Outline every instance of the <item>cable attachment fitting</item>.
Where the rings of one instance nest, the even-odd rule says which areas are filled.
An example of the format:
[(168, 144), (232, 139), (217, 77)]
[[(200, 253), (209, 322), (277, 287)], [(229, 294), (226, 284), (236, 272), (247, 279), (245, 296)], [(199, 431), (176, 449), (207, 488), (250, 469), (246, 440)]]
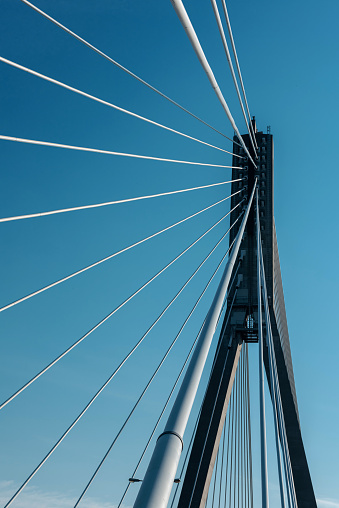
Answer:
[(129, 478), (129, 482), (132, 483), (142, 482), (142, 481), (141, 479), (133, 478)]
[(173, 431), (165, 431), (161, 434), (160, 434), (157, 440), (157, 441), (163, 436), (169, 434), (171, 434), (177, 437), (181, 441), (182, 449), (184, 448), (184, 445), (182, 437), (177, 433)]

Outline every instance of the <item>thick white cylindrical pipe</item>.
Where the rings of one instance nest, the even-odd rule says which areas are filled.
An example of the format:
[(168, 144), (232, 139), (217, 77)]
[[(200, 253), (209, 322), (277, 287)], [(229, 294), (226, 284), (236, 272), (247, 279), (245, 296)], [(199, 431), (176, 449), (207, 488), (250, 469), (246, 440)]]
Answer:
[(205, 55), (193, 26), (182, 2), (182, 0), (170, 0), (182, 25), (201, 64), (228, 118), (237, 136), (249, 158), (255, 167), (257, 167), (251, 156), (241, 136), (224, 97), (220, 89), (216, 79)]
[[(244, 107), (239, 88), (234, 69), (231, 57), (226, 38), (223, 27), (218, 8), (216, 0), (211, 0), (211, 2), (220, 34), (224, 48), (227, 60), (228, 61), (233, 80), (236, 90), (239, 101), (247, 128), (254, 153), (256, 153), (256, 148), (253, 140), (252, 131), (249, 125)], [(249, 117), (249, 122), (251, 122), (251, 117)]]
[(198, 387), (224, 300), (238, 253), (252, 203), (256, 185), (256, 180), (253, 190), (230, 256), (204, 324), (195, 350), (178, 394), (166, 424), (164, 432), (159, 437), (135, 503), (133, 508), (166, 508), (174, 481), (177, 468), (183, 446), (183, 436)]

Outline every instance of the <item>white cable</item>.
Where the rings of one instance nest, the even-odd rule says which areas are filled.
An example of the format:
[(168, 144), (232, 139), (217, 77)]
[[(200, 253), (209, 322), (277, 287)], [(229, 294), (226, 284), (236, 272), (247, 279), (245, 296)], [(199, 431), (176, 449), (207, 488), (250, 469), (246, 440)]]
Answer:
[(262, 270), (262, 282), (265, 307), (265, 312), (267, 319), (267, 336), (269, 359), (272, 361), (273, 369), (272, 388), (275, 393), (276, 406), (274, 407), (277, 411), (280, 434), (285, 470), (285, 478), (287, 487), (288, 501), (295, 508), (297, 508), (297, 502), (293, 476), (287, 438), (284, 416), (283, 412), (279, 380), (277, 369), (275, 351), (273, 341), (273, 336), (268, 301), (264, 262), (262, 246), (262, 242), (260, 240), (260, 259)]
[(120, 250), (75, 272), (50, 284), (19, 299), (1, 308), (0, 307), (0, 312), (4, 311), (18, 304), (51, 288), (76, 276), (88, 270), (133, 248), (157, 236), (198, 215), (222, 202), (223, 202), (242, 191), (242, 189), (233, 194), (185, 218), (167, 227), (124, 248)]
[(237, 94), (242, 111), (248, 131), (250, 140), (255, 154), (256, 152), (256, 148), (254, 144), (252, 136), (252, 132), (249, 126), (241, 95), (238, 84), (233, 65), (231, 57), (225, 35), (218, 8), (216, 0), (211, 0), (212, 5), (218, 27), (219, 31), (221, 37), (225, 52), (232, 76), (233, 81), (236, 89)]
[[(96, 399), (110, 382), (120, 369), (141, 343), (149, 332), (155, 325), (166, 311), (176, 299), (205, 262), (230, 230), (231, 228), (229, 229), (218, 242), (213, 249), (196, 270), (163, 311), (153, 324), (141, 338), (106, 381), (99, 389), (72, 423), (66, 430), (46, 455), (11, 498), (5, 506), (4, 508), (8, 508), (11, 504), (22, 491), (39, 470), (78, 422)], [(172, 345), (166, 354), (167, 355), (179, 336), (184, 326), (183, 324)], [(209, 283), (208, 284), (190, 314), (189, 317), (193, 312), (200, 299), (208, 287)], [(219, 221), (220, 223), (225, 217), (231, 213), (231, 211)], [(211, 281), (217, 270), (216, 270), (209, 282)], [(186, 324), (189, 318), (187, 318), (184, 324)], [(235, 222), (240, 218), (238, 217)], [(231, 226), (233, 227), (235, 223)], [(227, 252), (231, 249), (229, 248)]]
[(225, 99), (221, 91), (211, 68), (205, 55), (195, 31), (183, 4), (181, 0), (171, 0), (171, 2), (187, 35), (198, 58), (220, 102), (226, 114), (244, 149), (252, 163), (256, 168), (256, 165), (251, 156), (243, 140), (232, 116)]
[[(236, 65), (240, 81), (243, 94), (249, 118), (249, 125), (251, 126), (253, 135), (254, 134), (251, 122), (251, 117), (248, 104), (243, 81), (238, 58), (232, 31), (229, 17), (227, 9), (225, 0), (222, 0), (222, 3), (225, 16), (229, 34), (233, 51), (236, 63)], [(255, 144), (256, 140), (255, 136), (253, 136), (254, 138)], [(258, 149), (257, 143), (256, 145)]]
[(52, 83), (90, 99), (136, 118), (181, 136), (226, 153), (233, 155), (237, 157), (244, 158), (238, 155), (206, 142), (188, 135), (180, 131), (178, 131), (169, 127), (137, 114), (109, 102), (70, 86), (64, 83), (37, 72), (0, 56), (0, 61), (18, 69)]
[[(151, 384), (167, 357), (178, 339), (181, 333), (194, 311), (206, 291), (208, 286), (215, 274), (214, 274), (201, 294), (177, 334), (158, 365), (137, 401), (133, 407), (125, 421), (116, 435), (113, 441), (103, 457), (89, 481), (74, 506), (76, 508), (87, 491), (113, 447), (120, 436), (124, 428)], [(182, 287), (175, 297), (179, 296), (179, 295), (192, 279), (211, 255), (239, 219), (240, 215), (233, 224), (217, 243), (186, 282)], [(164, 314), (168, 307), (175, 301), (173, 299), (168, 306), (164, 310), (161, 314), (158, 319)], [(223, 258), (224, 260), (230, 249), (229, 248)]]
[(141, 196), (137, 197), (101, 203), (70, 208), (61, 209), (50, 211), (24, 215), (8, 217), (4, 218), (0, 218), (0, 223), (25, 219), (28, 219), (46, 216), (68, 212), (101, 207), (131, 202), (165, 196), (187, 192), (201, 189), (224, 185), (235, 182), (243, 180), (243, 178), (234, 180), (221, 182), (207, 185), (167, 192), (157, 194)]
[[(143, 84), (185, 112), (202, 123), (227, 139), (231, 141), (233, 140), (191, 112), (169, 97), (129, 70), (88, 42), (76, 34), (49, 15), (31, 3), (27, 0), (20, 0), (24, 3), (31, 8), (56, 25), (73, 37), (94, 51), (98, 54), (103, 57), (128, 74), (132, 77), (136, 79)], [(240, 146), (239, 144), (233, 141), (236, 144)]]
[(42, 146), (48, 146), (58, 148), (63, 148), (73, 150), (98, 153), (126, 157), (128, 157), (140, 159), (153, 160), (164, 162), (168, 162), (184, 164), (203, 166), (226, 168), (232, 168), (241, 169), (241, 167), (219, 165), (213, 164), (194, 162), (177, 160), (147, 156), (105, 150), (83, 147), (76, 146), (36, 140), (15, 137), (3, 135), (0, 135), (0, 139), (7, 141), (12, 141), (17, 142), (37, 145)]
[[(214, 228), (231, 213), (230, 211), (208, 229), (196, 240), (192, 243), (169, 263), (152, 277), (137, 290), (101, 320), (86, 333), (76, 341), (62, 353), (58, 356), (37, 374), (32, 378), (0, 405), (0, 410), (2, 409), (40, 377), (84, 340), (130, 301), (159, 276), (173, 264), (190, 249), (196, 244)], [(119, 368), (123, 365), (121, 364)]]

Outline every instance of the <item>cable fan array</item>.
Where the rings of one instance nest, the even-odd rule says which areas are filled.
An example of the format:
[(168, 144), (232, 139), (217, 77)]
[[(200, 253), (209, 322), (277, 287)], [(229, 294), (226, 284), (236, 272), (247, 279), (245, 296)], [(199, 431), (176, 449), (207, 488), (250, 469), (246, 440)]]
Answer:
[[(221, 197), (175, 221), (168, 223), (146, 235), (142, 234), (131, 243), (87, 264), (65, 273), (5, 303), (0, 309), (1, 316), (12, 308), (14, 320), (16, 309), (32, 300), (62, 285), (66, 288), (89, 272), (131, 251), (138, 257), (138, 247), (150, 244), (170, 231), (192, 224), (192, 220), (201, 220), (200, 234), (183, 248), (178, 246), (176, 255), (145, 279), (142, 284), (114, 307), (54, 357), (1, 402), (0, 409), (5, 412), (11, 403), (19, 403), (38, 381), (43, 382), (48, 373), (86, 341), (103, 325), (137, 297), (157, 279), (168, 273), (189, 253), (205, 242), (214, 242), (200, 262), (193, 265), (183, 284), (177, 286), (175, 294), (155, 317), (150, 315), (148, 328), (140, 334), (125, 355), (114, 359), (115, 365), (105, 382), (95, 388), (95, 392), (32, 470), (27, 473), (5, 504), (6, 508), (14, 503), (111, 382), (145, 342), (151, 332), (186, 290), (192, 286), (197, 274), (205, 280), (201, 291), (191, 307), (185, 306), (186, 317), (177, 325), (177, 332), (145, 384), (140, 389), (138, 397), (131, 403), (130, 408), (99, 462), (92, 467), (92, 474), (84, 480), (84, 486), (74, 505), (78, 507), (152, 385), (181, 337), (192, 316), (199, 322), (200, 330), (190, 343), (187, 355), (176, 360), (178, 367), (173, 385), (164, 397), (165, 402), (145, 442), (144, 448), (122, 493), (116, 493), (118, 507), (122, 506), (133, 484), (140, 482), (136, 476), (165, 413), (170, 407), (204, 329), (206, 318), (200, 311), (202, 301), (207, 309), (213, 297), (209, 291), (222, 277), (223, 268), (229, 261), (240, 238), (228, 241), (230, 231), (239, 229), (249, 211), (245, 198), (247, 178), (231, 178), (227, 176), (216, 182), (168, 189), (99, 202), (16, 213), (0, 218), (1, 225), (32, 224), (36, 221), (48, 221), (47, 217), (58, 216), (67, 218), (86, 210), (119, 208), (130, 203), (160, 203), (165, 196), (182, 197), (187, 201), (191, 195), (201, 196), (208, 191), (222, 191)], [(21, 2), (64, 32), (150, 90), (212, 133), (243, 148), (244, 156), (213, 143), (142, 115), (10, 59), (0, 55), (0, 62), (19, 76), (27, 76), (44, 84), (78, 96), (83, 100), (105, 107), (115, 115), (116, 110), (132, 119), (193, 143), (219, 154), (231, 155), (239, 160), (239, 166), (222, 163), (186, 160), (92, 147), (69, 144), (55, 140), (29, 138), (5, 134), (0, 134), (0, 139), (7, 147), (27, 145), (36, 150), (49, 150), (52, 158), (61, 150), (67, 153), (78, 152), (129, 160), (137, 164), (142, 160), (171, 167), (175, 166), (200, 168), (204, 170), (228, 170), (240, 169), (248, 158), (255, 165), (257, 146), (233, 35), (225, 1), (221, 1), (233, 54), (231, 55), (216, 0), (212, 0), (212, 7), (253, 151), (253, 158), (244, 141), (201, 45), (196, 32), (181, 0), (170, 0), (205, 73), (236, 135), (233, 140), (222, 132), (142, 78), (29, 1), (21, 0)], [(253, 506), (253, 493), (248, 347), (246, 343), (242, 351), (216, 460), (206, 507), (213, 506)], [(289, 482), (288, 499), (295, 500), (285, 437), (283, 456)], [(178, 479), (183, 478), (195, 431), (194, 427)], [(216, 328), (225, 314), (229, 316), (233, 305), (227, 308), (225, 298), (215, 324)], [(279, 431), (283, 436), (283, 421), (279, 415), (281, 402), (277, 391), (276, 408)], [(178, 482), (171, 498), (171, 507), (175, 506), (181, 486)], [(241, 206), (243, 210), (235, 221), (229, 223), (232, 212)], [(235, 269), (227, 290), (235, 285), (239, 266)], [(226, 194), (225, 187), (237, 183), (239, 190)], [(225, 208), (235, 196), (240, 197), (238, 205)], [(274, 359), (272, 355), (272, 382), (274, 386)], [(218, 218), (209, 220), (211, 211)], [(209, 240), (213, 235), (219, 239)]]

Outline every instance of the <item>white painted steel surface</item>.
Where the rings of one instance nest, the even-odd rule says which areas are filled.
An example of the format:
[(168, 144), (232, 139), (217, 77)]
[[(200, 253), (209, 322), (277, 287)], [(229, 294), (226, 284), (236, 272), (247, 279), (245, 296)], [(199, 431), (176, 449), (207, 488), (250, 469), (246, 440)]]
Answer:
[(249, 158), (255, 167), (257, 167), (251, 156), (242, 138), (230, 111), (226, 101), (221, 91), (211, 68), (205, 55), (195, 31), (181, 0), (171, 0), (171, 2), (187, 35), (198, 58), (214, 90), (236, 134)]

